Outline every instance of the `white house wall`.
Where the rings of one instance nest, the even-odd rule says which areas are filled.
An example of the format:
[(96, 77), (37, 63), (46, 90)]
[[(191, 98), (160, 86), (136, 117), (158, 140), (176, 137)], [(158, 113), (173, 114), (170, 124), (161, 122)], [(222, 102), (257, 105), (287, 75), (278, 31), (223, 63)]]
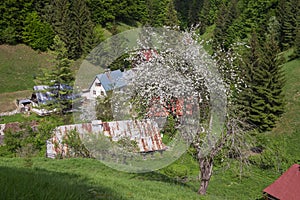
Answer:
[(95, 78), (93, 83), (92, 84), (90, 88), (89, 95), (86, 97), (89, 99), (94, 99), (100, 96), (106, 96), (106, 92), (102, 85), (100, 86), (95, 85), (100, 83), (100, 82), (98, 78)]

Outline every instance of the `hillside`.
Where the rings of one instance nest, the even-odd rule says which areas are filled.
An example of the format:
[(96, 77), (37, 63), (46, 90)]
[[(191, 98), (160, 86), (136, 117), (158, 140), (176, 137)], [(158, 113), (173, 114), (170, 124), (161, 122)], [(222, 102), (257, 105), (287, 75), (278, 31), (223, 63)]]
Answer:
[(29, 90), (33, 88), (34, 82), (34, 77), (40, 73), (41, 68), (50, 67), (51, 65), (50, 58), (49, 54), (44, 53), (40, 53), (31, 49), (31, 48), (25, 45), (18, 45), (14, 46), (8, 45), (0, 45), (0, 72), (1, 76), (0, 83), (0, 93), (14, 92), (16, 91)]
[[(225, 167), (216, 166), (214, 170), (215, 171), (208, 189), (208, 195), (202, 198), (196, 194), (199, 184), (197, 180), (197, 164), (190, 156), (185, 155), (172, 165), (159, 171), (142, 174), (130, 174), (113, 170), (105, 166), (97, 160), (85, 159), (75, 159), (55, 160), (40, 158), (0, 158), (0, 175), (1, 173), (0, 185), (2, 189), (2, 193), (0, 199), (13, 199), (17, 197), (22, 197), (26, 199), (90, 199), (208, 199), (254, 199), (261, 198), (261, 191), (275, 180), (281, 173), (274, 169), (263, 170), (252, 165), (243, 169), (244, 171), (241, 180), (239, 176), (239, 166), (233, 162), (230, 166), (225, 164)], [(300, 104), (300, 97), (299, 93), (300, 83), (298, 79), (300, 75), (300, 60), (295, 60), (285, 64), (284, 69), (286, 73), (287, 79), (285, 90), (287, 106), (286, 112), (272, 133), (264, 133), (267, 137), (269, 141), (281, 142), (286, 153), (295, 161), (300, 158), (298, 149), (300, 140), (300, 120), (299, 116)], [(176, 178), (176, 174), (186, 174), (188, 179), (186, 183), (180, 179)], [(283, 171), (290, 166), (282, 164)]]
[(51, 55), (44, 53), (40, 53), (36, 51), (25, 45), (18, 45), (14, 46), (10, 45), (0, 45), (0, 77), (1, 75), (0, 84), (0, 112), (9, 111), (15, 109), (15, 103), (14, 103), (17, 98), (25, 98), (30, 96), (32, 88), (34, 85), (34, 77), (40, 73), (42, 68), (46, 68), (51, 66)]

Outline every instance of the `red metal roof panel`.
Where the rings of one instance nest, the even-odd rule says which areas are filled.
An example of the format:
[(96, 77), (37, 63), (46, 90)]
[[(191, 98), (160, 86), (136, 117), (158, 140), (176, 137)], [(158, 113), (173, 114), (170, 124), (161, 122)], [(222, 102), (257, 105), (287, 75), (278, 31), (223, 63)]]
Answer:
[(281, 200), (299, 200), (300, 198), (300, 165), (298, 164), (294, 164), (273, 183), (263, 190), (265, 192)]

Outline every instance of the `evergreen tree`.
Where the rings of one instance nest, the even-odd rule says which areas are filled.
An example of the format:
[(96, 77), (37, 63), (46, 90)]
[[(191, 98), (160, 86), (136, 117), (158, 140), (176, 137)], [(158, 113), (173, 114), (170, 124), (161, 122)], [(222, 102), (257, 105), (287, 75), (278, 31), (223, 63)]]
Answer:
[(210, 13), (210, 2), (211, 4), (210, 0), (204, 0), (203, 2), (203, 6), (200, 13), (199, 17), (200, 29), (200, 34), (203, 34), (205, 31), (207, 26), (211, 24)]
[(296, 19), (294, 7), (297, 5), (296, 0), (280, 0), (279, 3), (278, 9), (278, 13), (279, 23), (281, 24), (280, 37), (280, 44), (282, 49), (285, 50), (291, 47), (293, 43), (295, 35)]
[(74, 0), (71, 5), (70, 8), (70, 22), (68, 25), (68, 39), (65, 43), (68, 50), (69, 58), (76, 59), (80, 57), (85, 53), (89, 52), (89, 51), (93, 45), (93, 24), (90, 18), (90, 13), (86, 4), (85, 1), (79, 0)]
[(66, 111), (72, 108), (74, 98), (72, 86), (74, 81), (74, 77), (72, 71), (70, 67), (71, 62), (67, 56), (67, 50), (63, 41), (58, 36), (54, 36), (54, 43), (52, 48), (55, 49), (55, 64), (54, 68), (44, 71), (43, 75), (36, 80), (39, 84), (48, 85), (47, 91), (51, 93), (51, 98), (44, 107), (48, 110), (54, 110), (58, 113), (62, 115)]
[(239, 99), (240, 103), (244, 112), (250, 123), (256, 126), (259, 131), (267, 131), (274, 127), (276, 122), (283, 112), (284, 110), (284, 104), (282, 90), (284, 83), (284, 76), (281, 69), (282, 59), (278, 55), (280, 51), (276, 38), (276, 34), (274, 33), (274, 29), (270, 29), (270, 33), (266, 36), (266, 40), (261, 47), (255, 34), (252, 37), (250, 44), (250, 51), (246, 60), (245, 74), (246, 86), (243, 90)]
[(255, 77), (256, 73), (260, 73), (259, 70), (260, 65), (259, 63), (260, 61), (261, 47), (258, 40), (258, 37), (255, 31), (253, 31), (249, 42), (249, 47), (248, 51), (246, 51), (244, 56), (243, 61), (242, 73), (244, 84), (238, 97), (237, 98), (238, 105), (240, 109), (243, 112), (240, 112), (242, 118), (247, 118), (249, 123), (253, 125), (253, 120), (249, 120), (250, 113), (253, 113), (252, 108), (253, 104), (255, 103), (254, 98), (255, 97), (253, 92), (254, 88), (253, 89), (254, 85), (258, 85), (259, 87), (260, 81)]
[(188, 26), (192, 26), (198, 24), (199, 22), (199, 17), (201, 9), (203, 4), (203, 0), (192, 0), (190, 4), (189, 4), (188, 21)]
[(294, 43), (295, 48), (293, 56), (293, 58), (298, 58), (299, 60), (300, 56), (300, 28), (298, 28), (297, 30), (295, 41), (295, 45)]
[(47, 16), (44, 16), (50, 21), (48, 21), (52, 26), (56, 35), (58, 35), (62, 41), (66, 44), (69, 39), (68, 37), (70, 20), (70, 4), (69, 0), (52, 0), (50, 4), (47, 11), (46, 11)]
[(173, 27), (179, 25), (179, 21), (177, 17), (177, 11), (175, 9), (174, 2), (173, 0), (169, 0), (167, 7), (166, 14), (166, 19), (164, 23), (165, 25)]
[(300, 58), (300, 3), (298, 0), (298, 4), (296, 8), (296, 24), (295, 33), (294, 48), (295, 48), (294, 53), (292, 57), (295, 58)]
[(147, 12), (147, 16), (148, 20), (147, 19), (146, 24), (149, 24), (150, 26), (157, 27), (163, 26), (167, 19), (166, 12), (167, 4), (168, 0), (145, 0), (146, 8)]
[(0, 0), (0, 44), (4, 43), (15, 44), (22, 42), (22, 33), (24, 25), (24, 22), (28, 13), (32, 12), (34, 7), (33, 4), (34, 0), (25, 0), (21, 1), (15, 0), (6, 1), (2, 0), (1, 2)]
[(54, 30), (55, 34), (57, 34), (65, 44), (67, 49), (68, 54), (68, 58), (77, 59), (90, 50), (93, 46), (93, 36), (94, 27), (90, 17), (90, 13), (85, 1), (77, 0), (72, 1), (68, 0), (55, 0), (50, 3), (46, 12), (45, 13)]
[(228, 47), (226, 43), (227, 34), (227, 30), (229, 26), (230, 21), (229, 20), (229, 11), (227, 6), (223, 3), (220, 8), (218, 16), (215, 23), (216, 25), (216, 26), (213, 33), (213, 46), (214, 50), (215, 50), (221, 47), (222, 49), (226, 49), (226, 51)]
[(24, 29), (22, 34), (22, 38), (25, 43), (26, 43), (34, 49), (38, 49), (44, 51), (46, 51), (49, 46), (53, 43), (54, 34), (52, 30), (50, 25), (41, 21), (36, 11), (31, 13), (29, 13), (24, 23)]

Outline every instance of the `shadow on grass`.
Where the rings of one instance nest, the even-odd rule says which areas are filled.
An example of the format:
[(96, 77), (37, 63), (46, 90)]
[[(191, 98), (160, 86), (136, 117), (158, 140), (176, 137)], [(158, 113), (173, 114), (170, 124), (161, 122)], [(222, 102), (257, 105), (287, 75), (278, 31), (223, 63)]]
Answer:
[[(182, 186), (190, 189), (193, 191), (197, 191), (198, 189), (195, 185), (195, 184), (189, 184), (190, 180), (186, 177), (187, 178), (180, 178), (170, 177), (158, 171), (154, 171), (152, 172), (143, 173), (135, 174), (134, 173), (133, 178), (141, 180), (156, 181), (158, 181), (170, 184)], [(192, 180), (193, 182), (194, 183), (195, 181), (196, 180)]]
[(103, 186), (94, 186), (90, 184), (87, 180), (77, 175), (65, 173), (52, 172), (47, 170), (37, 169), (16, 168), (0, 167), (0, 184), (1, 192), (0, 199), (4, 199), (8, 200), (12, 199), (40, 200), (49, 199), (53, 200), (58, 199), (71, 200), (98, 199), (117, 200), (126, 199), (110, 188)]

